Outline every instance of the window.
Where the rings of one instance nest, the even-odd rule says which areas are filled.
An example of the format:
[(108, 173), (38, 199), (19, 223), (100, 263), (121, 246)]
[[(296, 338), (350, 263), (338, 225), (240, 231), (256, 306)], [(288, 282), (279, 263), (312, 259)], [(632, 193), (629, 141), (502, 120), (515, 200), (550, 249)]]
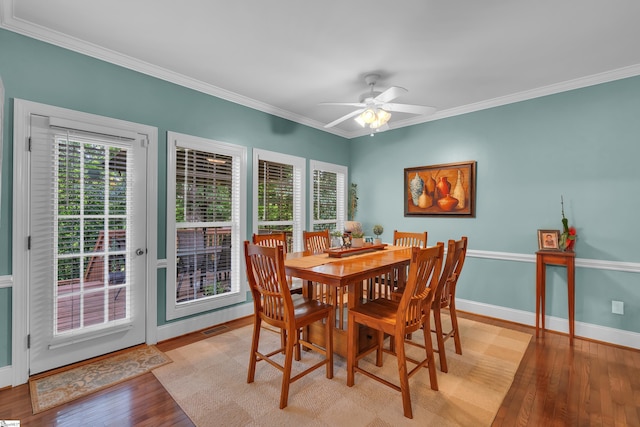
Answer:
[(304, 195), (305, 159), (298, 157), (255, 149), (253, 165), (254, 175), (254, 233), (265, 234), (272, 232), (285, 232), (288, 240), (288, 251), (302, 251), (302, 232), (304, 225)]
[(347, 183), (347, 167), (339, 165), (321, 162), (312, 160), (310, 163), (311, 175), (311, 186), (310, 193), (312, 196), (311, 204), (312, 220), (312, 229), (315, 231), (327, 229), (334, 230), (342, 230), (344, 226), (346, 207)]
[(235, 145), (169, 132), (168, 137), (168, 179), (167, 249), (167, 271), (167, 318), (174, 318), (222, 307), (246, 300), (242, 277), (241, 258), (242, 240), (246, 233), (244, 209), (241, 205), (245, 199), (246, 149)]

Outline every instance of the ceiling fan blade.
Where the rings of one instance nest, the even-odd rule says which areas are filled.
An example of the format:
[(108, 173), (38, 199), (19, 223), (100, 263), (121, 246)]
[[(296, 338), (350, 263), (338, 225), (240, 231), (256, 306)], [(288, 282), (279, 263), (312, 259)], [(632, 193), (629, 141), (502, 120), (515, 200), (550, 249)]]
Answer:
[(328, 102), (324, 102), (322, 103), (317, 104), (319, 105), (323, 105), (342, 106), (361, 107), (366, 107), (366, 104), (362, 103), (338, 103)]
[(392, 86), (375, 97), (373, 101), (386, 103), (394, 99), (403, 94), (409, 92), (405, 88), (394, 86)]
[(432, 114), (436, 111), (435, 107), (428, 106), (412, 105), (406, 104), (388, 103), (381, 107), (384, 109), (393, 112), (399, 112), (415, 114), (420, 115), (427, 115)]
[(361, 113), (366, 109), (362, 108), (361, 108), (350, 113), (337, 119), (330, 123), (324, 126), (325, 128), (329, 128), (334, 126), (340, 123)]

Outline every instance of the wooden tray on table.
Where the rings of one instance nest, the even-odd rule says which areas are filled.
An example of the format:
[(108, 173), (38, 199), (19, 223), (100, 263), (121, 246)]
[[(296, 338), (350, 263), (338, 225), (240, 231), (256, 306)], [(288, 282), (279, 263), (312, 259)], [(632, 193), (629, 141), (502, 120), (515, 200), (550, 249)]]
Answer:
[(361, 247), (355, 248), (330, 248), (323, 251), (328, 254), (329, 257), (340, 258), (369, 252), (386, 249), (387, 245), (388, 244), (384, 243), (383, 244), (373, 245), (369, 245)]

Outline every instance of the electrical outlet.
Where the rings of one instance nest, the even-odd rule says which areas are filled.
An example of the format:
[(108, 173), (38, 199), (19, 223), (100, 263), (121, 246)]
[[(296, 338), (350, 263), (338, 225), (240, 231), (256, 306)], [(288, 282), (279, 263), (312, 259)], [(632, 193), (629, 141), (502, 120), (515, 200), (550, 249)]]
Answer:
[(623, 315), (624, 313), (624, 303), (621, 301), (614, 301), (616, 300), (612, 301), (612, 313), (614, 314), (618, 314)]

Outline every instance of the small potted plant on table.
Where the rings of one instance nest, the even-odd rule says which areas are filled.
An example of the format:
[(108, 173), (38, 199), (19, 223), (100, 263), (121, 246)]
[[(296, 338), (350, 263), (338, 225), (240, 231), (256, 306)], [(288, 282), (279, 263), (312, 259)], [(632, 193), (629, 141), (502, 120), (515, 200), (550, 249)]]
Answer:
[(365, 246), (364, 245), (364, 234), (361, 227), (360, 223), (357, 223), (353, 228), (351, 231), (351, 236), (352, 240), (351, 243), (352, 247), (356, 248)]
[(383, 232), (384, 230), (382, 225), (378, 224), (377, 224), (373, 226), (373, 232), (376, 236), (376, 238), (374, 240), (374, 245), (380, 245), (382, 242), (380, 238), (380, 236)]

